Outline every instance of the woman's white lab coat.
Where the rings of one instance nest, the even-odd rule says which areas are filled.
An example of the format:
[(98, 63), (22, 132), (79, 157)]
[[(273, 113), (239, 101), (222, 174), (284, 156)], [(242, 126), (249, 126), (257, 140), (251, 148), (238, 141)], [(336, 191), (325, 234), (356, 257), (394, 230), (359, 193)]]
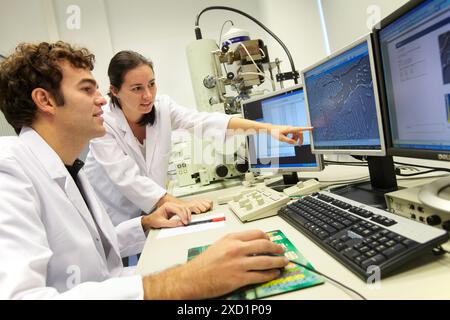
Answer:
[(86, 199), (85, 203), (75, 183), (59, 157), (35, 131), (29, 128), (24, 128), (19, 137), (0, 137), (0, 299), (14, 299), (18, 298), (33, 299), (65, 298), (72, 299), (143, 299), (142, 281), (140, 276), (125, 276), (128, 270), (122, 267), (121, 256), (136, 254), (136, 243), (145, 241), (145, 236), (142, 230), (136, 229), (131, 234), (123, 234), (117, 237), (116, 230), (97, 198), (82, 170), (78, 174)]
[(139, 218), (142, 212), (149, 213), (166, 191), (168, 164), (171, 148), (171, 138), (172, 130), (181, 129), (192, 129), (196, 132), (200, 131), (204, 137), (213, 137), (219, 141), (224, 141), (230, 116), (218, 113), (199, 112), (179, 106), (170, 97), (158, 95), (155, 100), (156, 120), (153, 126), (147, 125), (145, 147), (146, 153), (145, 157), (121, 109), (109, 105), (106, 109), (104, 115), (104, 125), (107, 132), (105, 136), (92, 140), (86, 161), (85, 170), (91, 184), (102, 202), (115, 225), (133, 219), (135, 224), (141, 223)]

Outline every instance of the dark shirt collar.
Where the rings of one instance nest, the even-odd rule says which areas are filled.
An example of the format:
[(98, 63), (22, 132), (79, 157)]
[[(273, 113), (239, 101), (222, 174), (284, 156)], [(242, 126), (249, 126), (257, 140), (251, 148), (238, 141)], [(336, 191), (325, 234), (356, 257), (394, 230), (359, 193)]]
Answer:
[(76, 159), (74, 163), (70, 166), (69, 165), (65, 165), (66, 168), (74, 180), (76, 181), (78, 180), (77, 177), (78, 173), (84, 165), (84, 162), (78, 159)]

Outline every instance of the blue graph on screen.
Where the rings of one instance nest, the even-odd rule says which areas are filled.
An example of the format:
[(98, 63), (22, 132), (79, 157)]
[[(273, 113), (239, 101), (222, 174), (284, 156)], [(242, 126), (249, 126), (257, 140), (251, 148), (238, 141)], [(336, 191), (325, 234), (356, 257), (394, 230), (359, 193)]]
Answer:
[(313, 135), (316, 145), (329, 147), (334, 145), (342, 147), (378, 145), (380, 143), (377, 118), (369, 56), (367, 52), (362, 54), (335, 57), (339, 61), (332, 61), (328, 67), (322, 68), (312, 76), (306, 78), (308, 100), (311, 123), (314, 128)]

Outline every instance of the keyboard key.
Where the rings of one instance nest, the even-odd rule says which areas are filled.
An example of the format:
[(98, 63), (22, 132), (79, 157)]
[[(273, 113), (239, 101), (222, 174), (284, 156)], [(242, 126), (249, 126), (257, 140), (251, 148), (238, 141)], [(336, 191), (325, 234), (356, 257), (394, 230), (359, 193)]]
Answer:
[(384, 245), (388, 247), (391, 247), (395, 245), (397, 243), (393, 240), (390, 240), (384, 243)]
[(377, 253), (375, 250), (371, 250), (367, 252), (366, 251), (365, 256), (370, 258), (371, 257), (375, 256)]
[(361, 263), (367, 259), (365, 256), (361, 255), (357, 257), (353, 260), (356, 264), (361, 265)]
[(333, 222), (331, 225), (335, 228), (339, 230), (342, 230), (345, 226), (337, 222)]
[(378, 254), (362, 262), (361, 267), (365, 270), (367, 270), (368, 267), (372, 265), (374, 266), (378, 266), (387, 259), (383, 256), (384, 255)]
[(330, 234), (334, 234), (337, 230), (334, 228), (326, 224), (324, 226), (323, 224), (323, 229), (330, 233)]
[(405, 248), (405, 246), (401, 244), (398, 244), (382, 252), (383, 254), (384, 255), (389, 258), (394, 256), (398, 254), (404, 250)]
[(402, 244), (408, 247), (414, 246), (417, 243), (414, 241), (409, 239), (405, 239), (407, 240), (402, 241)]
[(380, 243), (376, 241), (370, 243), (367, 245), (373, 249), (381, 245), (380, 244)]
[(361, 254), (357, 251), (351, 248), (348, 248), (342, 251), (342, 252), (344, 255), (345, 256), (351, 260), (352, 260), (356, 257), (360, 255)]
[(397, 236), (397, 234), (392, 232), (390, 232), (385, 236), (387, 237), (391, 239), (392, 239)]
[(383, 243), (390, 241), (389, 238), (385, 237), (382, 237), (378, 239), (378, 242)]
[(339, 243), (336, 245), (335, 244), (335, 248), (337, 251), (341, 251), (349, 247), (345, 244), (346, 243), (341, 242)]
[(372, 249), (367, 246), (364, 246), (358, 250), (360, 253), (364, 253), (371, 250)]
[(387, 247), (383, 245), (378, 245), (380, 246), (375, 247), (375, 250), (379, 252), (382, 252), (387, 249)]
[(325, 231), (321, 231), (318, 235), (321, 240), (322, 238), (322, 240), (327, 238), (329, 235), (329, 233)]

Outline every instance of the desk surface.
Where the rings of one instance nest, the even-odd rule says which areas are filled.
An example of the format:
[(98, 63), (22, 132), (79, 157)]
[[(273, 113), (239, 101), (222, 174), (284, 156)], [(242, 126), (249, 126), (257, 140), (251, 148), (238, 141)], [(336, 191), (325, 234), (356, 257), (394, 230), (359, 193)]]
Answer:
[[(368, 299), (450, 299), (450, 255), (435, 257), (430, 254), (407, 264), (395, 274), (382, 280), (377, 286), (368, 285), (305, 236), (282, 219), (276, 216), (243, 224), (228, 208), (227, 205), (215, 205), (212, 213), (225, 213), (227, 220), (224, 228), (210, 230), (167, 238), (157, 239), (158, 230), (152, 230), (149, 234), (137, 267), (137, 273), (144, 275), (160, 271), (187, 261), (187, 253), (189, 248), (210, 244), (228, 233), (252, 229), (260, 229), (264, 231), (281, 230), (316, 269), (357, 291)], [(268, 299), (359, 299), (356, 295), (329, 281), (322, 285), (274, 296)], [(210, 192), (191, 198), (209, 198), (215, 200), (220, 196), (237, 193), (244, 188), (239, 186)]]

